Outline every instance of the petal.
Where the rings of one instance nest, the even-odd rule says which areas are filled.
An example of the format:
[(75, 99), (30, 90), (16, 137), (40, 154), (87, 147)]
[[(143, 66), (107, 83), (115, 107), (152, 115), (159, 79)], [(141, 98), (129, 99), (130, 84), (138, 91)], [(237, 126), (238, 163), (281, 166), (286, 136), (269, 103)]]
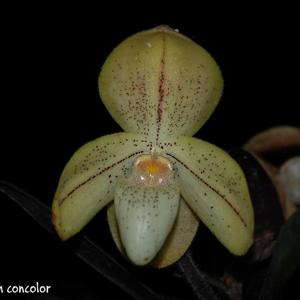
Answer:
[(101, 137), (82, 146), (72, 157), (63, 170), (54, 199), (52, 209), (52, 221), (61, 239), (65, 240), (77, 233), (94, 217), (97, 212), (113, 199), (113, 194), (116, 178), (126, 172), (126, 168), (130, 167), (134, 158), (145, 151), (149, 152), (151, 145), (141, 136), (135, 134), (123, 133), (119, 133)]
[(252, 243), (254, 226), (254, 216), (253, 209), (245, 177), (240, 167), (227, 153), (213, 145), (195, 138), (182, 137), (168, 142), (165, 150), (168, 157), (173, 159), (180, 178), (181, 192), (187, 202), (201, 220), (230, 252), (237, 255), (242, 255), (247, 252)]
[(135, 132), (150, 135), (153, 140), (162, 140), (167, 136), (192, 135), (205, 123), (215, 108), (222, 93), (223, 83), (220, 71), (214, 60), (205, 49), (186, 37), (165, 26), (161, 26), (150, 30), (138, 33), (128, 38), (112, 51), (103, 66), (99, 79), (99, 85), (100, 95), (105, 105), (113, 117), (125, 131)]
[(262, 131), (255, 135), (247, 141), (243, 148), (250, 152), (260, 156), (265, 155), (270, 155), (280, 152), (296, 152), (300, 147), (300, 128), (296, 127), (288, 126), (279, 126), (275, 127)]
[(107, 208), (107, 219), (109, 226), (110, 232), (115, 243), (119, 251), (123, 254), (125, 254), (125, 252), (124, 248), (122, 244), (119, 230), (115, 212), (115, 208), (114, 203), (111, 203)]
[[(161, 249), (156, 257), (150, 264), (158, 268), (164, 268), (169, 266), (178, 261), (187, 250), (191, 244), (195, 236), (198, 229), (199, 223), (199, 219), (191, 210), (183, 199), (181, 199), (178, 214), (174, 225), (171, 231)], [(121, 253), (125, 253), (121, 240), (118, 228), (117, 221), (115, 214), (115, 208), (113, 204), (108, 207), (107, 212), (107, 217), (110, 229), (113, 239)]]
[(152, 263), (152, 265), (159, 268), (163, 268), (168, 266), (174, 263), (180, 259), (188, 249), (192, 242), (197, 232), (199, 224), (199, 219), (188, 206), (184, 200), (185, 199), (181, 199), (180, 204), (178, 215), (175, 222), (174, 226), (165, 243), (155, 259)]
[(116, 185), (115, 196), (115, 210), (121, 239), (127, 255), (131, 261), (137, 265), (144, 265), (150, 262), (156, 255), (161, 248), (174, 224), (177, 215), (179, 204), (179, 187), (176, 181), (167, 185), (152, 186), (138, 185), (134, 184), (129, 180), (121, 178)]

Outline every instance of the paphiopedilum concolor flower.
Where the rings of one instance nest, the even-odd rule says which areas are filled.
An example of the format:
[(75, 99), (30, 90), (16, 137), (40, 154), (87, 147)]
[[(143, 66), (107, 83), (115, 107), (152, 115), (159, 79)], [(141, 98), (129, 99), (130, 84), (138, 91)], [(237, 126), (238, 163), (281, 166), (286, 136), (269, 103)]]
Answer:
[(185, 36), (164, 26), (150, 30), (138, 33), (128, 38), (115, 48), (104, 63), (99, 79), (99, 87), (101, 99), (112, 116), (125, 132), (103, 136), (84, 145), (75, 153), (63, 170), (53, 203), (53, 222), (60, 238), (66, 240), (78, 232), (103, 208), (112, 202), (108, 212), (109, 225), (114, 239), (120, 250), (136, 265), (144, 265), (151, 262), (160, 267), (168, 265), (179, 259), (189, 246), (196, 232), (200, 219), (225, 247), (234, 255), (244, 255), (252, 244), (254, 221), (253, 210), (245, 177), (239, 165), (223, 150), (202, 140), (191, 137), (202, 127), (214, 110), (221, 96), (223, 85), (221, 73), (216, 63), (207, 51)]

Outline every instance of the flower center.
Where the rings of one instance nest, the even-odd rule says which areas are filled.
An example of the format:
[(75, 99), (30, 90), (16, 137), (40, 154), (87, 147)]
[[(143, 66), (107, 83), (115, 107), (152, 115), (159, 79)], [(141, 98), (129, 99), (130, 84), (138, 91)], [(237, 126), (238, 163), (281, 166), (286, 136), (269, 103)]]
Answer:
[(133, 174), (134, 179), (136, 183), (138, 183), (152, 186), (155, 185), (160, 185), (168, 183), (173, 177), (173, 169), (170, 161), (165, 158), (161, 156), (153, 155), (142, 155), (136, 159), (134, 163)]

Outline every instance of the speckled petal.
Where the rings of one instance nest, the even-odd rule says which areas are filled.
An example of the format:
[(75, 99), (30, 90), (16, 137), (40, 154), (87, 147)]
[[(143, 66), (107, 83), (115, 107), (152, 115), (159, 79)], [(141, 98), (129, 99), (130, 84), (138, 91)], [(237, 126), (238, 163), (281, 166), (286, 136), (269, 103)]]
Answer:
[[(183, 199), (181, 199), (178, 214), (174, 225), (171, 231), (161, 249), (155, 258), (151, 263), (151, 265), (160, 268), (164, 268), (169, 266), (178, 261), (187, 250), (191, 244), (195, 236), (198, 229), (199, 223), (199, 219), (191, 210)], [(125, 254), (124, 248), (123, 248), (119, 232), (116, 218), (115, 213), (115, 208), (113, 203), (107, 208), (107, 218), (111, 234), (116, 245), (121, 253)]]
[(179, 194), (179, 187), (176, 181), (167, 185), (153, 186), (137, 185), (129, 180), (123, 178), (118, 181), (115, 193), (115, 201), (114, 201), (117, 220), (120, 234), (123, 246), (128, 257), (135, 265), (144, 265), (150, 263), (161, 248), (174, 224), (178, 211), (180, 195)]
[(227, 153), (213, 145), (198, 139), (186, 137), (181, 137), (172, 141), (167, 141), (165, 149), (167, 158), (172, 158), (177, 169), (180, 179), (181, 192), (188, 204), (211, 231), (229, 251), (236, 255), (244, 255), (252, 244), (254, 225), (254, 216), (253, 209), (245, 177), (240, 167)]
[(53, 203), (52, 208), (52, 221), (59, 236), (64, 240), (72, 236), (82, 229), (94, 216), (97, 212), (113, 199), (113, 193), (117, 176), (126, 174), (126, 169), (130, 167), (135, 157), (145, 152), (149, 152), (151, 145), (145, 138), (139, 135), (126, 133), (119, 133), (102, 137), (88, 143), (80, 148), (72, 157), (65, 167), (60, 179)]
[(161, 26), (150, 30), (138, 33), (128, 38), (112, 51), (103, 66), (99, 79), (99, 89), (102, 100), (113, 117), (125, 131), (134, 132), (150, 135), (153, 140), (162, 141), (168, 136), (193, 135), (207, 120), (215, 108), (222, 93), (223, 83), (220, 71), (214, 60), (207, 51), (187, 37), (165, 26)]

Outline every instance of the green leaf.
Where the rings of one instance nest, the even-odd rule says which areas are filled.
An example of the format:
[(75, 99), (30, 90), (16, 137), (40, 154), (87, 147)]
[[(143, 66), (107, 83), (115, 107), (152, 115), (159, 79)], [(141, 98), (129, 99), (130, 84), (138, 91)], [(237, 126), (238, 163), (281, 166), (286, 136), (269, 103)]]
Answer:
[(264, 284), (261, 294), (260, 299), (276, 299), (281, 295), (282, 289), (290, 278), (295, 274), (295, 272), (300, 270), (300, 211), (297, 211), (283, 226), (280, 232), (277, 243), (274, 249), (270, 268), (269, 275)]

